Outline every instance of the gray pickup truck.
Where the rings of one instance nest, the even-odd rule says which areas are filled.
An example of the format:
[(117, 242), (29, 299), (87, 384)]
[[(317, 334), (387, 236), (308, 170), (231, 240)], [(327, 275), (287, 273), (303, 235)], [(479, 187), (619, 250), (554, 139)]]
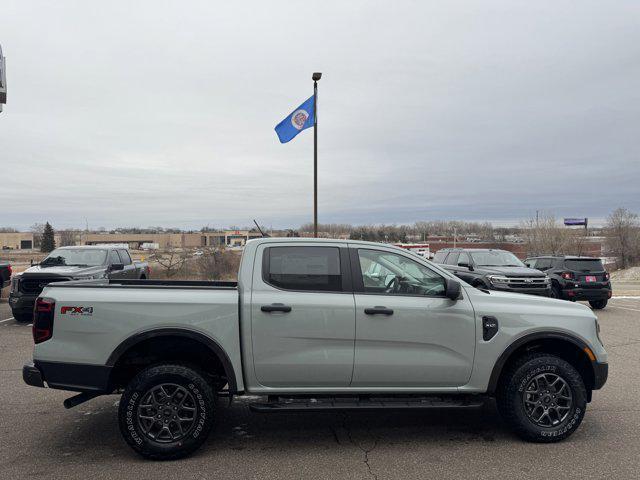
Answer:
[(9, 284), (12, 274), (12, 268), (10, 263), (2, 260), (0, 260), (0, 299), (2, 296), (2, 290), (5, 286)]
[(45, 286), (50, 283), (74, 280), (107, 278), (122, 279), (148, 279), (150, 271), (148, 264), (144, 262), (133, 262), (127, 248), (112, 246), (71, 246), (54, 249), (41, 263), (32, 266), (20, 274), (14, 276), (12, 281), (9, 302), (13, 316), (18, 322), (31, 322), (36, 299)]
[(139, 454), (152, 459), (180, 458), (194, 451), (204, 442), (216, 419), (216, 397), (251, 394), (263, 397), (250, 406), (256, 412), (323, 411), (341, 409), (469, 408), (481, 405), (487, 397), (494, 397), (506, 422), (520, 437), (533, 442), (555, 442), (570, 436), (580, 425), (593, 392), (604, 385), (608, 372), (607, 354), (599, 337), (599, 325), (593, 312), (587, 306), (541, 297), (478, 289), (459, 280), (451, 273), (402, 249), (375, 243), (336, 240), (264, 238), (247, 242), (242, 258), (237, 282), (94, 280), (48, 284), (37, 301), (33, 329), (35, 347), (32, 361), (23, 367), (23, 380), (30, 385), (80, 392), (64, 401), (67, 409), (102, 394), (123, 393), (119, 403), (119, 425), (125, 441)]

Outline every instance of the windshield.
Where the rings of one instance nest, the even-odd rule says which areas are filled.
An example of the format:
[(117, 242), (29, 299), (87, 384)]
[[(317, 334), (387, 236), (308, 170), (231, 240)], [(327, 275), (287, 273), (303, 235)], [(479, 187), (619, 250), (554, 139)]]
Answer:
[(54, 250), (39, 264), (44, 267), (51, 266), (58, 266), (62, 265), (67, 266), (97, 266), (105, 264), (107, 250), (98, 249), (58, 249)]
[(478, 266), (501, 266), (524, 267), (526, 266), (513, 254), (511, 252), (499, 250), (494, 250), (490, 251), (471, 252), (471, 256), (474, 262)]
[(600, 272), (604, 271), (603, 265), (600, 259), (594, 259), (583, 259), (565, 260), (565, 267), (570, 270), (582, 272)]

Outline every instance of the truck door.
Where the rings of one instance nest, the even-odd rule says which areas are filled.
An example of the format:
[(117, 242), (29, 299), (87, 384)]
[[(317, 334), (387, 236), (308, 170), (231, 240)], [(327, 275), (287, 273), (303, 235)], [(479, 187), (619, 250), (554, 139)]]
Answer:
[[(113, 265), (118, 264), (122, 264), (122, 261), (117, 251), (112, 249), (113, 250), (109, 250), (108, 264), (109, 268)], [(126, 272), (123, 268), (123, 270), (109, 270), (108, 275), (109, 278), (120, 279), (126, 278)]]
[(323, 243), (321, 247), (316, 243), (294, 245), (271, 243), (258, 248), (254, 267), (251, 305), (252, 347), (256, 378), (262, 385), (272, 387), (344, 387), (350, 384), (353, 369), (355, 328), (355, 310), (347, 245), (336, 243)]
[(135, 266), (133, 263), (129, 253), (127, 250), (122, 249), (117, 251), (121, 259), (121, 262), (124, 266), (121, 278), (132, 279), (137, 279), (137, 271)]
[(475, 353), (475, 317), (470, 301), (465, 298), (453, 301), (445, 297), (445, 278), (437, 271), (405, 254), (391, 250), (350, 247), (356, 312), (356, 334), (354, 372), (351, 387), (454, 387), (464, 385), (470, 377)]

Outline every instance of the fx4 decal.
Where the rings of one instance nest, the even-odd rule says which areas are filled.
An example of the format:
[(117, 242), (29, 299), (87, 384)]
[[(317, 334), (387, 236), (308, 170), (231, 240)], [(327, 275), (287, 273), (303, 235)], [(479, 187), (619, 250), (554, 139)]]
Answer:
[(70, 315), (74, 315), (91, 316), (93, 313), (93, 307), (75, 306), (61, 306), (61, 314), (64, 315), (68, 314)]

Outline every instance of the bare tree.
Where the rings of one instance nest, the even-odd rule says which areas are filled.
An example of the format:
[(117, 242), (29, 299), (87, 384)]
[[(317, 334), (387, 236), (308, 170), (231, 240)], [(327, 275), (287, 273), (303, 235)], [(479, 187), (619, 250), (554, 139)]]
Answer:
[(35, 223), (30, 227), (30, 231), (33, 233), (34, 243), (33, 247), (35, 248), (39, 248), (41, 247), (42, 239), (45, 227), (45, 224), (39, 223)]
[(72, 246), (76, 245), (76, 236), (77, 232), (73, 230), (63, 230), (65, 231), (60, 231), (58, 232), (60, 237), (60, 246)]
[(640, 223), (637, 214), (631, 212), (625, 208), (619, 208), (610, 214), (607, 220), (605, 229), (607, 236), (607, 245), (611, 253), (617, 257), (618, 266), (621, 268), (626, 268), (640, 263)]
[(186, 263), (188, 258), (185, 252), (171, 248), (160, 251), (156, 251), (152, 256), (153, 260), (161, 266), (165, 274), (168, 278), (171, 278), (183, 269)]
[(585, 249), (587, 241), (583, 231), (564, 227), (563, 225), (559, 223), (553, 214), (543, 212), (539, 217), (527, 219), (521, 223), (522, 234), (528, 255), (539, 255), (548, 254), (552, 255), (565, 254), (571, 254), (578, 255), (582, 254)]
[(239, 268), (240, 256), (233, 252), (219, 249), (205, 252), (197, 261), (197, 269), (201, 277), (207, 280), (216, 280), (235, 279)]

